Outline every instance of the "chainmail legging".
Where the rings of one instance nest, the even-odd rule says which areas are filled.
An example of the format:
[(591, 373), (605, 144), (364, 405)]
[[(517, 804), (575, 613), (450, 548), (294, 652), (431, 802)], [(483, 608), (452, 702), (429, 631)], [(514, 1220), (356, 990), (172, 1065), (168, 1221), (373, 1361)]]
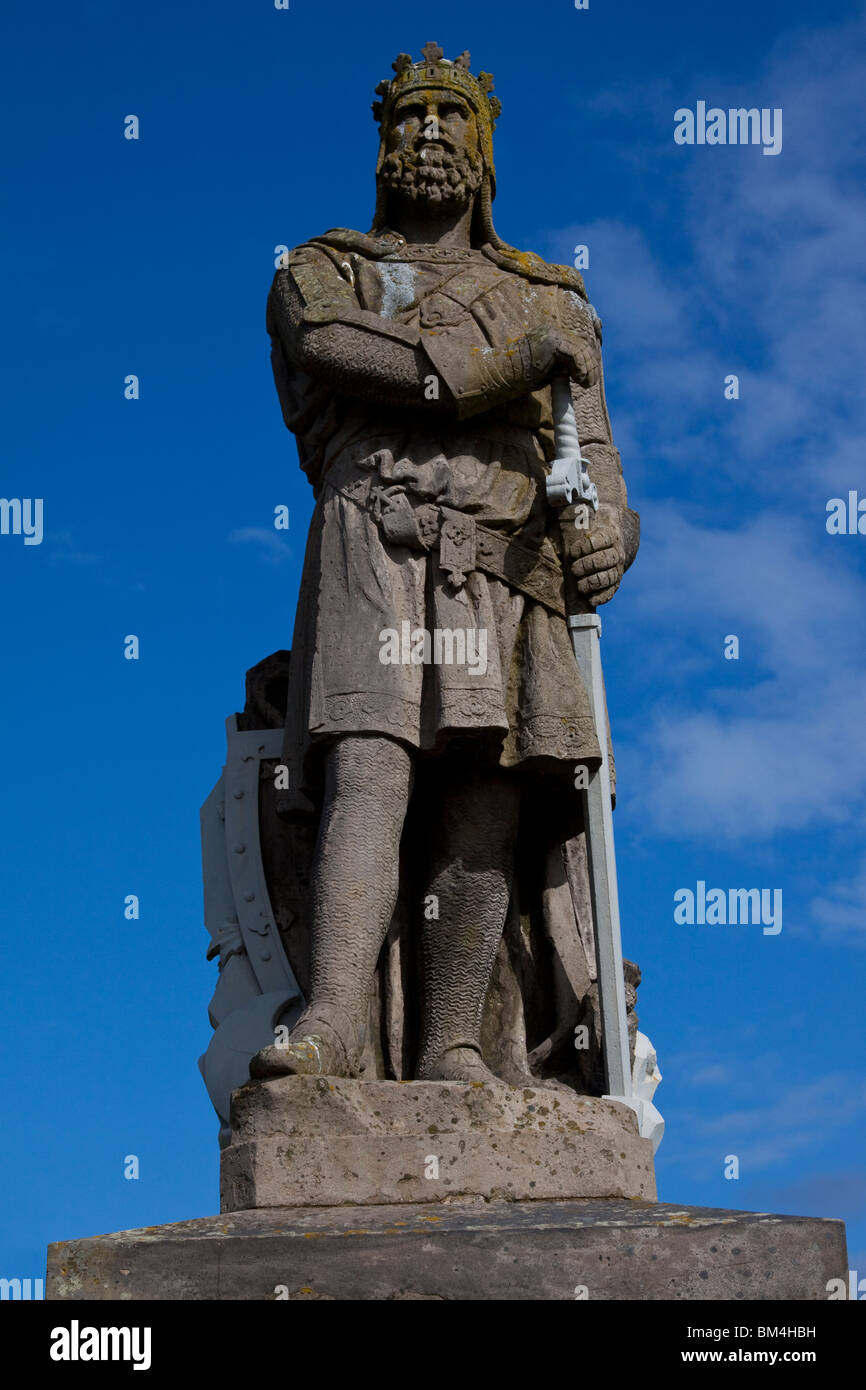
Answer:
[(498, 944), (502, 935), (511, 889), (519, 800), (515, 782), (497, 773), (461, 780), (459, 765), (452, 759), (453, 777), (445, 778), (439, 804), (433, 811), (432, 857), (426, 893), (432, 897), (439, 916), (422, 917), (421, 930), (423, 977), (422, 1041), (416, 1073), (421, 1078), (448, 1047), (469, 1046), (479, 1050), (482, 1014)]
[[(349, 735), (337, 740), (327, 754), (324, 802), (312, 878), (312, 985), (309, 1011), (324, 1003), (341, 1007), (354, 1022), (358, 1044), (362, 1040), (370, 983), (396, 902), (399, 880), (399, 845), (413, 781), (412, 757), (403, 745), (386, 738)], [(513, 781), (496, 772), (482, 777), (464, 772), (458, 759), (450, 759), (446, 776), (440, 777), (437, 803), (430, 806), (430, 866), (425, 899), (434, 909), (420, 921), (423, 970), (422, 1035), (419, 1075), (449, 1046), (478, 1046), (484, 1001), (507, 910), (511, 886), (519, 797)]]
[(391, 920), (399, 885), (399, 844), (413, 780), (412, 762), (408, 749), (392, 740), (378, 737), (346, 736), (331, 746), (326, 759), (325, 793), (311, 883), (312, 933), (312, 984), (309, 1011), (319, 1004), (339, 1005), (351, 1016), (360, 1037), (366, 1017), (367, 996), (381, 946)]

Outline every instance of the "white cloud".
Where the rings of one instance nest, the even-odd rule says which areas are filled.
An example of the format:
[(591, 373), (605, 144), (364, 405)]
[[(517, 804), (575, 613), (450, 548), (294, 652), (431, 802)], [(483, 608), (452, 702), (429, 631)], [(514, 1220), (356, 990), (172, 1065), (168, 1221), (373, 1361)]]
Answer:
[(814, 920), (823, 927), (825, 939), (866, 947), (866, 856), (851, 876), (842, 878), (830, 886), (827, 895), (813, 899), (811, 907)]
[[(782, 832), (842, 822), (866, 811), (866, 653), (860, 640), (866, 609), (866, 582), (838, 560), (850, 538), (828, 536), (824, 529), (765, 512), (734, 531), (690, 522), (671, 504), (647, 509), (644, 519), (645, 540), (629, 601), (648, 659), (644, 669), (653, 689), (673, 692), (656, 699), (653, 715), (620, 730), (617, 747), (631, 760), (631, 779), (642, 785), (642, 806), (657, 834), (710, 837), (731, 843), (766, 839)], [(725, 661), (722, 646), (729, 633), (740, 637), (740, 662)]]
[(83, 550), (77, 538), (70, 529), (57, 532), (47, 532), (45, 536), (46, 547), (50, 564), (65, 563), (87, 565), (100, 563), (103, 558), (101, 554)]
[(270, 564), (279, 565), (291, 557), (290, 545), (275, 530), (259, 527), (245, 527), (232, 531), (228, 538), (231, 543), (240, 543), (253, 544), (258, 548), (261, 558)]
[[(636, 140), (626, 141), (630, 169), (639, 145), (648, 197), (640, 228), (605, 219), (559, 231), (549, 246), (589, 244), (588, 289), (605, 324), (605, 363), (612, 419), (632, 502), (642, 514), (643, 548), (627, 580), (630, 616), (636, 614), (635, 678), (647, 681), (655, 711), (615, 731), (623, 764), (631, 757), (630, 781), (640, 780), (646, 829), (664, 836), (710, 837), (730, 844), (861, 820), (866, 809), (866, 571), (866, 538), (827, 536), (825, 502), (854, 488), (866, 494), (866, 204), (861, 100), (866, 84), (866, 14), (848, 24), (791, 31), (779, 41), (761, 68), (734, 84), (709, 70), (691, 73), (687, 91), (650, 83), (643, 92), (607, 92), (597, 109), (615, 121), (631, 118)], [(673, 110), (702, 97), (723, 106), (782, 106), (784, 113), (784, 151), (770, 159), (755, 148), (674, 147)], [(831, 893), (815, 910), (825, 930), (851, 940), (860, 898)], [(740, 664), (723, 661), (721, 643), (729, 632), (741, 639)], [(740, 375), (741, 398), (725, 402), (722, 381), (730, 371)]]
[[(845, 1150), (866, 1107), (866, 1088), (861, 1077), (841, 1072), (814, 1077), (803, 1076), (791, 1083), (789, 1062), (773, 1053), (744, 1058), (737, 1069), (739, 1106), (732, 1110), (709, 1112), (688, 1108), (668, 1113), (670, 1128), (691, 1137), (668, 1160), (668, 1167), (711, 1168), (720, 1173), (725, 1155), (734, 1153), (740, 1160), (741, 1176), (790, 1162), (791, 1156), (830, 1146), (837, 1156)], [(660, 1090), (656, 1098), (664, 1111)]]
[[(866, 351), (861, 327), (866, 317), (866, 160), (862, 138), (862, 93), (866, 86), (866, 15), (848, 24), (786, 35), (761, 71), (735, 85), (709, 71), (692, 74), (690, 88), (673, 95), (666, 84), (650, 84), (644, 92), (606, 93), (599, 110), (632, 114), (634, 138), (623, 140), (623, 163), (642, 166), (649, 203), (640, 229), (604, 219), (566, 229), (547, 240), (550, 248), (586, 242), (591, 249), (587, 285), (607, 328), (606, 356), (615, 432), (631, 478), (645, 488), (650, 480), (640, 472), (649, 454), (700, 485), (701, 471), (711, 460), (714, 473), (771, 504), (803, 512), (816, 492), (837, 496), (862, 479), (866, 436)], [(754, 147), (673, 147), (673, 109), (700, 96), (725, 106), (778, 105), (784, 110), (784, 149), (771, 160)], [(723, 378), (732, 371), (741, 377), (740, 401), (723, 402)], [(674, 198), (681, 219), (673, 226), (667, 209)]]

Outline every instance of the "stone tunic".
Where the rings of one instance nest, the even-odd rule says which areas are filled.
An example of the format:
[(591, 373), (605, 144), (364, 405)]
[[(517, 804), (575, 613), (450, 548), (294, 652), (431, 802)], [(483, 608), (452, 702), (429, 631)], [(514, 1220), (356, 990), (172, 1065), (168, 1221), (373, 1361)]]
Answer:
[[(574, 292), (503, 270), (480, 251), (400, 246), (383, 258), (311, 242), (291, 253), (288, 269), (277, 272), (269, 305), (275, 374), (287, 425), (297, 434), (300, 459), (318, 495), (305, 559), (294, 638), (285, 752), (294, 788), (309, 782), (309, 749), (344, 733), (383, 734), (418, 750), (442, 752), (450, 741), (470, 734), (477, 750), (503, 768), (536, 768), (571, 776), (576, 761), (596, 766), (601, 754), (562, 612), (478, 566), (463, 577), (444, 568), (435, 535), (454, 512), (470, 519), (510, 547), (523, 547), (542, 556), (547, 572), (562, 573), (558, 520), (545, 500), (545, 479), (553, 452), (549, 389), (461, 418), (443, 410), (400, 410), (351, 397), (302, 369), (283, 298), (291, 289), (302, 296), (306, 322), (387, 322), (396, 338), (423, 346), (431, 362), (429, 380), (443, 375), (459, 401), (459, 389), (442, 368), (457, 346), (464, 352), (506, 347), (543, 320), (587, 312)], [(618, 456), (612, 446), (601, 384), (575, 396), (580, 434), (606, 519), (617, 519), (627, 507)], [(409, 533), (431, 528), (427, 547)], [(396, 504), (404, 527), (387, 527)]]

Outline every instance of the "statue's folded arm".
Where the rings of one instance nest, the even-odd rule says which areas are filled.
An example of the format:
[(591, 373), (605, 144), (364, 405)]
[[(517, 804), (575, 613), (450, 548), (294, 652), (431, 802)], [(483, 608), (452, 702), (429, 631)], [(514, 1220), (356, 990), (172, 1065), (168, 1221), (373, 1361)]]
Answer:
[(330, 269), (326, 258), (322, 257), (324, 265), (314, 281), (322, 293), (309, 293), (310, 286), (296, 268), (276, 272), (268, 302), (267, 328), (272, 338), (277, 337), (287, 361), (314, 378), (327, 380), (338, 390), (350, 396), (398, 408), (413, 408), (455, 412), (455, 403), (447, 390), (439, 392), (438, 399), (429, 399), (424, 384), (432, 367), (421, 346), (418, 331), (359, 308), (349, 286), (330, 268), (334, 286), (324, 279)]
[(279, 340), (286, 360), (313, 377), (326, 380), (350, 396), (390, 406), (450, 413), (460, 419), (494, 408), (538, 387), (551, 370), (555, 353), (543, 326), (532, 329), (504, 348), (491, 346), (481, 336), (477, 345), (467, 342), (464, 332), (445, 326), (426, 332), (360, 307), (349, 281), (343, 278), (330, 258), (315, 248), (303, 247), (289, 254), (288, 268), (276, 272), (268, 303), (268, 332)]
[(507, 346), (493, 346), (486, 342), (468, 343), (464, 333), (445, 327), (425, 332), (422, 339), (427, 355), (455, 401), (458, 419), (464, 419), (528, 394), (539, 387), (550, 372), (554, 359), (554, 351), (545, 325), (540, 325), (516, 338)]

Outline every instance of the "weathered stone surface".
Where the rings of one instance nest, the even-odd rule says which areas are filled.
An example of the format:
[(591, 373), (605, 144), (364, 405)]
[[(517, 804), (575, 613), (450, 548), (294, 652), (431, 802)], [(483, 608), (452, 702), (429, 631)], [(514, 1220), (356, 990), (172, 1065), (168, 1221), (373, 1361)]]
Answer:
[(221, 1155), (221, 1207), (224, 1212), (250, 1208), (437, 1202), (459, 1195), (521, 1200), (567, 1197), (655, 1197), (652, 1144), (639, 1136), (634, 1114), (628, 1107), (559, 1090), (475, 1083), (419, 1082), (395, 1083), (295, 1076), (250, 1084), (233, 1093), (231, 1142)]
[[(639, 535), (604, 403), (600, 323), (579, 272), (510, 246), (493, 228), (493, 131), (500, 107), (489, 72), (472, 75), (468, 52), (451, 59), (430, 42), (416, 61), (401, 53), (374, 104), (380, 128), (374, 217), (368, 233), (344, 226), (306, 240), (281, 256), (266, 310), (277, 395), (315, 497), (291, 646), (249, 672), (246, 709), (230, 729), (227, 768), (202, 812), (206, 920), (222, 975), (209, 1012), (216, 1033), (201, 1068), (228, 1139), (228, 1091), (246, 1062), (255, 1078), (289, 1074), (520, 1085), (557, 1078), (590, 1095), (628, 1095), (637, 968), (623, 963), (608, 906), (612, 844), (609, 811), (609, 732), (600, 679), (574, 652), (595, 649), (594, 629), (569, 630), (569, 621), (612, 599), (638, 548)], [(436, 137), (411, 114), (420, 100), (437, 125)], [(583, 505), (576, 511), (568, 479), (579, 465)], [(291, 1030), (278, 1054), (268, 1022)], [(284, 998), (289, 1016), (267, 1018)], [(607, 946), (596, 965), (595, 930)]]
[(837, 1221), (615, 1200), (371, 1207), (347, 1209), (257, 1210), (50, 1245), (46, 1297), (51, 1300), (270, 1300), (274, 1299), (495, 1301), (538, 1300), (823, 1300), (830, 1278), (848, 1278), (844, 1226)]

